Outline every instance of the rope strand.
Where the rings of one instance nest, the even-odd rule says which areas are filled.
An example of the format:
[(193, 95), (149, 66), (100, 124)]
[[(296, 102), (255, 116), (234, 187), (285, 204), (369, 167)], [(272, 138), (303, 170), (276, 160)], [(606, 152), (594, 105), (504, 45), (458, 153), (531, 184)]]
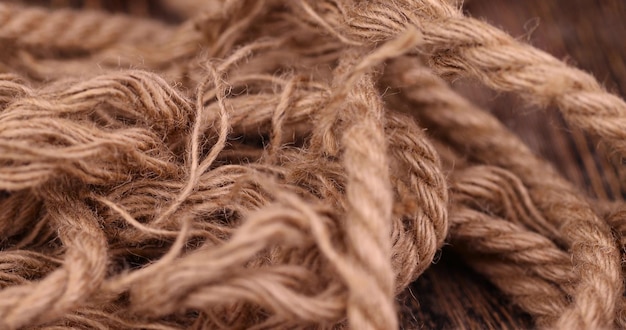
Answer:
[[(462, 98), (440, 77), (472, 76), (494, 90), (513, 92), (541, 105), (557, 105), (568, 124), (598, 136), (618, 152), (626, 152), (626, 105), (617, 97), (606, 93), (595, 79), (481, 21), (463, 16), (458, 1), (442, 0), (263, 0), (162, 1), (125, 5), (136, 16), (96, 11), (109, 3), (89, 2), (81, 9), (59, 9), (0, 3), (0, 232), (0, 328), (189, 329), (395, 329), (403, 327), (396, 297), (410, 293), (421, 304), (426, 295), (407, 291), (434, 262), (452, 249), (532, 318), (532, 327), (601, 329), (624, 326), (623, 270), (619, 258), (625, 235), (622, 204), (588, 200), (493, 117)], [(157, 5), (176, 13), (163, 22), (149, 14)], [(54, 1), (54, 8), (71, 3)]]

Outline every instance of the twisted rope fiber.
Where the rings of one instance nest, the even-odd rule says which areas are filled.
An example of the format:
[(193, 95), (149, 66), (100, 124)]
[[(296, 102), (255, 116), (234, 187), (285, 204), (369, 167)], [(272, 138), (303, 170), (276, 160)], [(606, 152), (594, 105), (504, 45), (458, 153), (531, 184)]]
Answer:
[[(469, 151), (467, 155), (481, 162), (502, 167), (512, 172), (529, 188), (530, 198), (544, 214), (544, 218), (530, 217), (532, 221), (526, 225), (568, 248), (578, 266), (573, 268), (580, 274), (579, 293), (574, 296), (587, 301), (575, 303), (570, 311), (561, 316), (559, 326), (568, 327), (574, 326), (571, 322), (581, 322), (592, 327), (608, 327), (614, 316), (616, 303), (622, 289), (622, 280), (619, 274), (619, 254), (612, 235), (607, 224), (594, 214), (590, 205), (567, 183), (559, 177), (549, 165), (539, 159), (513, 135), (506, 130), (497, 120), (485, 112), (479, 110), (460, 97), (454, 94), (443, 82), (432, 74), (416, 66), (413, 71), (406, 71), (407, 61), (399, 61), (395, 72), (405, 71), (405, 75), (397, 75), (398, 85), (407, 86), (406, 101), (426, 108), (416, 114), (422, 119), (429, 122), (454, 145)], [(570, 312), (585, 319), (573, 321)], [(589, 267), (597, 272), (588, 272)], [(586, 304), (603, 307), (590, 307)]]
[(50, 12), (42, 8), (30, 7), (21, 7), (13, 5), (5, 5), (0, 8), (0, 23), (1, 27), (0, 38), (7, 42), (13, 41), (21, 47), (26, 47), (36, 51), (46, 50), (73, 51), (95, 51), (103, 49), (115, 44), (141, 41), (142, 39), (171, 38), (173, 29), (156, 21), (131, 18), (124, 15), (111, 15), (96, 11), (63, 9)]
[(557, 105), (568, 123), (594, 134), (622, 155), (626, 149), (626, 103), (604, 91), (592, 77), (480, 21), (463, 16), (454, 1), (432, 0), (359, 1), (355, 0), (247, 0), (163, 1), (159, 4), (174, 11), (181, 21), (166, 23), (155, 19), (76, 8), (50, 9), (18, 3), (0, 4), (0, 87), (0, 329), (78, 328), (83, 329), (252, 329), (317, 328), (392, 329), (401, 327), (396, 298), (427, 270), (446, 241), (470, 265), (531, 316), (535, 326), (562, 329), (623, 327), (626, 310), (620, 252), (626, 235), (622, 205), (602, 216), (577, 190), (498, 121), (457, 94), (440, 76), (469, 75), (493, 89), (518, 93), (532, 103)]
[[(483, 272), (504, 292), (513, 297), (522, 308), (537, 316), (537, 324), (549, 324), (555, 321), (566, 308), (568, 295), (574, 295), (573, 284), (576, 280), (571, 268), (568, 255), (547, 238), (519, 225), (521, 219), (525, 218), (537, 212), (526, 189), (518, 178), (505, 170), (488, 166), (476, 166), (458, 172), (458, 178), (452, 187), (453, 195), (461, 206), (451, 214), (451, 241), (456, 243), (461, 254), (466, 254), (468, 263), (479, 272)], [(500, 258), (497, 262), (480, 260), (485, 257)], [(501, 207), (502, 211), (496, 211)]]

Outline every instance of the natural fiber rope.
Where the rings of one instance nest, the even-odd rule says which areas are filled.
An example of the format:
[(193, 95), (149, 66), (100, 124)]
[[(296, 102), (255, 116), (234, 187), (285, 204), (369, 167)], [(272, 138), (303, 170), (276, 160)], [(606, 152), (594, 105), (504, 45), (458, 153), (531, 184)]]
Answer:
[[(401, 85), (406, 86), (410, 83), (411, 88), (406, 91), (407, 100), (421, 106), (434, 108), (418, 112), (419, 117), (428, 122), (449, 141), (453, 144), (468, 151), (467, 155), (481, 162), (502, 167), (517, 175), (529, 188), (530, 196), (543, 213), (547, 223), (536, 223), (542, 219), (533, 218), (534, 223), (525, 224), (561, 244), (565, 245), (570, 251), (580, 277), (579, 294), (573, 295), (589, 301), (576, 303), (571, 307), (580, 310), (573, 313), (577, 316), (566, 313), (561, 316), (559, 326), (571, 327), (578, 322), (590, 327), (606, 327), (613, 318), (615, 305), (622, 288), (622, 280), (619, 274), (619, 252), (607, 224), (600, 220), (583, 199), (546, 164), (533, 155), (525, 146), (510, 133), (506, 131), (496, 119), (474, 107), (448, 89), (443, 82), (424, 70), (405, 71), (406, 61), (400, 65), (396, 72), (404, 71), (406, 75), (398, 75)], [(572, 320), (575, 317), (584, 319)]]
[(0, 108), (0, 329), (65, 328), (114, 329), (315, 328), (398, 329), (397, 297), (428, 268), (445, 242), (529, 315), (537, 328), (600, 329), (625, 326), (624, 273), (619, 261), (626, 234), (623, 206), (591, 202), (495, 119), (457, 94), (440, 76), (468, 75), (497, 90), (518, 93), (533, 103), (557, 105), (567, 122), (595, 135), (622, 155), (626, 149), (626, 103), (604, 91), (593, 78), (483, 22), (463, 16), (455, 1), (433, 0), (360, 1), (356, 0), (247, 0), (165, 1), (160, 5), (175, 12), (181, 23), (164, 23), (156, 19), (82, 9), (49, 9), (18, 4), (0, 4)]

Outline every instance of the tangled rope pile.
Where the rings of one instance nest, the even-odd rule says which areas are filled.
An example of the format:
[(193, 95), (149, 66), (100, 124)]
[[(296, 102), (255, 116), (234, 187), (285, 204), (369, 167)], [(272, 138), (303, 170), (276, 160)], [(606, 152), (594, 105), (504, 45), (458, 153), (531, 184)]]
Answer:
[(423, 273), (445, 241), (530, 316), (538, 327), (600, 329), (626, 326), (621, 250), (626, 242), (626, 209), (618, 205), (600, 213), (598, 208), (494, 118), (457, 94), (442, 77), (471, 76), (494, 90), (515, 92), (534, 104), (557, 106), (568, 124), (589, 132), (620, 155), (626, 155), (626, 103), (607, 92), (591, 77), (481, 21), (466, 17), (452, 1), (436, 0), (163, 0), (161, 4), (184, 19), (178, 26), (148, 18), (77, 9), (53, 10), (16, 4), (0, 4), (0, 266), (0, 329), (63, 327), (110, 329), (316, 328), (397, 329), (396, 297)]

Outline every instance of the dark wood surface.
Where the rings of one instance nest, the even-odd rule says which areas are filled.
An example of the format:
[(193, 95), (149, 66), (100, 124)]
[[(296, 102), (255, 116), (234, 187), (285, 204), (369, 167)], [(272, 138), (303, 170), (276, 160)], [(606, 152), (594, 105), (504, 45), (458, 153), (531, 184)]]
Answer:
[[(468, 14), (487, 21), (571, 64), (590, 72), (609, 90), (622, 96), (626, 94), (626, 0), (468, 0), (464, 6)], [(542, 110), (525, 105), (521, 100), (511, 95), (486, 92), (467, 82), (460, 82), (460, 88), (477, 103), (489, 109), (514, 131), (536, 152), (553, 163), (563, 176), (585, 191), (590, 197), (607, 200), (622, 200), (624, 190), (619, 183), (618, 174), (601, 145), (581, 132), (567, 127), (555, 109)], [(414, 283), (403, 301), (407, 307), (404, 322), (406, 329), (515, 329), (532, 327), (528, 317), (514, 306), (483, 278), (462, 265), (462, 261), (445, 248), (439, 261)]]

